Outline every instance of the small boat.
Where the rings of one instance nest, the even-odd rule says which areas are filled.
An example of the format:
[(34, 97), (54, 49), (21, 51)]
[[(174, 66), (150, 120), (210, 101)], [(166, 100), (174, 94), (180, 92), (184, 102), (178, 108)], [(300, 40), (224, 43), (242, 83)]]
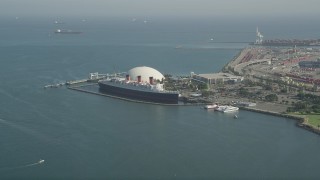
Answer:
[(55, 19), (54, 24), (64, 24), (64, 23), (57, 20), (56, 21)]
[(236, 115), (233, 116), (235, 117), (233, 118), (238, 119), (238, 116)]
[(77, 31), (68, 30), (62, 29), (58, 29), (53, 33), (60, 34), (79, 34), (83, 32)]
[(200, 93), (194, 93), (189, 95), (192, 97), (201, 97), (203, 95)]
[(219, 106), (216, 104), (210, 104), (212, 105), (207, 105), (203, 107), (206, 109), (215, 109)]
[(45, 160), (41, 159), (38, 161), (39, 164), (44, 163)]

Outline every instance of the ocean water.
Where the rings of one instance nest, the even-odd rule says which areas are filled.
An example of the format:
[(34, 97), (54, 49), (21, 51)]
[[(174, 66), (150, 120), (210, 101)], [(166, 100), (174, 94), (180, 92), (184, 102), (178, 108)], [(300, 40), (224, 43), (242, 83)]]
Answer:
[[(201, 21), (183, 22), (175, 20), (168, 21), (155, 19), (146, 24), (140, 21), (133, 22), (129, 19), (88, 19), (84, 22), (79, 19), (66, 19), (64, 24), (53, 24), (53, 19), (3, 18), (0, 27), (0, 146), (0, 179), (14, 178), (21, 179), (99, 179), (126, 178), (141, 179), (230, 178), (283, 178), (288, 179), (319, 178), (318, 164), (320, 158), (317, 154), (320, 144), (319, 136), (297, 127), (293, 120), (244, 111), (238, 113), (239, 118), (235, 119), (230, 115), (204, 110), (200, 106), (172, 107), (136, 103), (68, 90), (64, 87), (53, 89), (43, 89), (44, 85), (84, 78), (91, 72), (109, 73), (126, 71), (134, 67), (143, 65), (153, 67), (161, 72), (176, 75), (187, 75), (192, 71), (198, 73), (217, 72), (248, 44), (240, 42), (254, 41), (257, 22), (229, 22)], [(300, 27), (292, 29), (297, 24), (282, 25), (278, 22), (274, 26), (270, 21), (260, 26), (271, 38), (280, 35), (295, 36), (303, 38), (314, 37), (319, 27)], [(73, 35), (59, 35), (52, 32), (58, 28), (81, 30), (83, 34)], [(44, 163), (38, 163), (40, 159), (45, 159)]]

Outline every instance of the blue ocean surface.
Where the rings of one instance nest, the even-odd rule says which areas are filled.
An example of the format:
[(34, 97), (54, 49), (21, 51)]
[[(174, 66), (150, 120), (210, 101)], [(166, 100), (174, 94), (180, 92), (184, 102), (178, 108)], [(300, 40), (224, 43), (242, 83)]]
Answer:
[[(16, 18), (1, 18), (0, 33), (0, 146), (0, 179), (180, 179), (189, 178), (193, 179), (232, 178), (252, 179), (275, 178), (293, 179), (319, 178), (320, 174), (318, 170), (320, 142), (319, 136), (296, 126), (294, 120), (239, 110), (237, 120), (231, 115), (205, 110), (199, 106), (180, 106), (174, 107), (136, 103), (69, 90), (64, 87), (44, 90), (44, 85), (85, 78), (91, 72), (109, 73), (126, 71), (137, 66), (151, 66), (164, 74), (187, 75), (191, 72), (202, 73), (218, 72), (229, 61), (240, 52), (241, 48), (248, 46), (246, 42), (254, 41), (256, 22), (247, 22), (243, 24), (238, 22), (210, 21), (180, 21), (150, 20), (147, 24), (140, 21), (133, 22), (129, 19), (88, 19), (84, 21), (74, 18), (64, 20), (64, 24), (54, 24), (54, 19), (44, 18), (40, 19)], [(271, 37), (277, 38), (279, 34), (288, 37), (314, 37), (319, 27), (291, 29), (295, 24), (288, 26), (268, 22), (258, 27)], [(59, 28), (83, 32), (80, 34), (55, 34), (54, 31)], [(38, 163), (43, 158), (44, 163)]]

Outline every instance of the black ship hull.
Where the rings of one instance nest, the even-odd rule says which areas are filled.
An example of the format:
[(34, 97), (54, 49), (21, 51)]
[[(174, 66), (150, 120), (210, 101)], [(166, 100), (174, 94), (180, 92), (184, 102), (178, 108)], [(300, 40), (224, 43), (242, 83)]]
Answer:
[(165, 104), (178, 104), (179, 94), (177, 93), (154, 92), (145, 91), (142, 91), (131, 89), (114, 86), (101, 82), (99, 82), (100, 92), (111, 95), (113, 95), (130, 99), (148, 102), (160, 103)]

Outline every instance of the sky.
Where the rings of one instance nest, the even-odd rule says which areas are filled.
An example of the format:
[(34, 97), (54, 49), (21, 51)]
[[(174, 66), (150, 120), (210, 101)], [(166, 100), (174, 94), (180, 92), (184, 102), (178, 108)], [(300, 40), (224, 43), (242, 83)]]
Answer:
[(320, 0), (235, 0), (0, 0), (0, 15), (3, 16), (87, 16), (110, 17), (147, 17), (151, 16), (162, 17), (176, 17), (180, 18), (199, 17), (273, 17), (284, 16), (288, 17), (293, 16), (319, 16)]

